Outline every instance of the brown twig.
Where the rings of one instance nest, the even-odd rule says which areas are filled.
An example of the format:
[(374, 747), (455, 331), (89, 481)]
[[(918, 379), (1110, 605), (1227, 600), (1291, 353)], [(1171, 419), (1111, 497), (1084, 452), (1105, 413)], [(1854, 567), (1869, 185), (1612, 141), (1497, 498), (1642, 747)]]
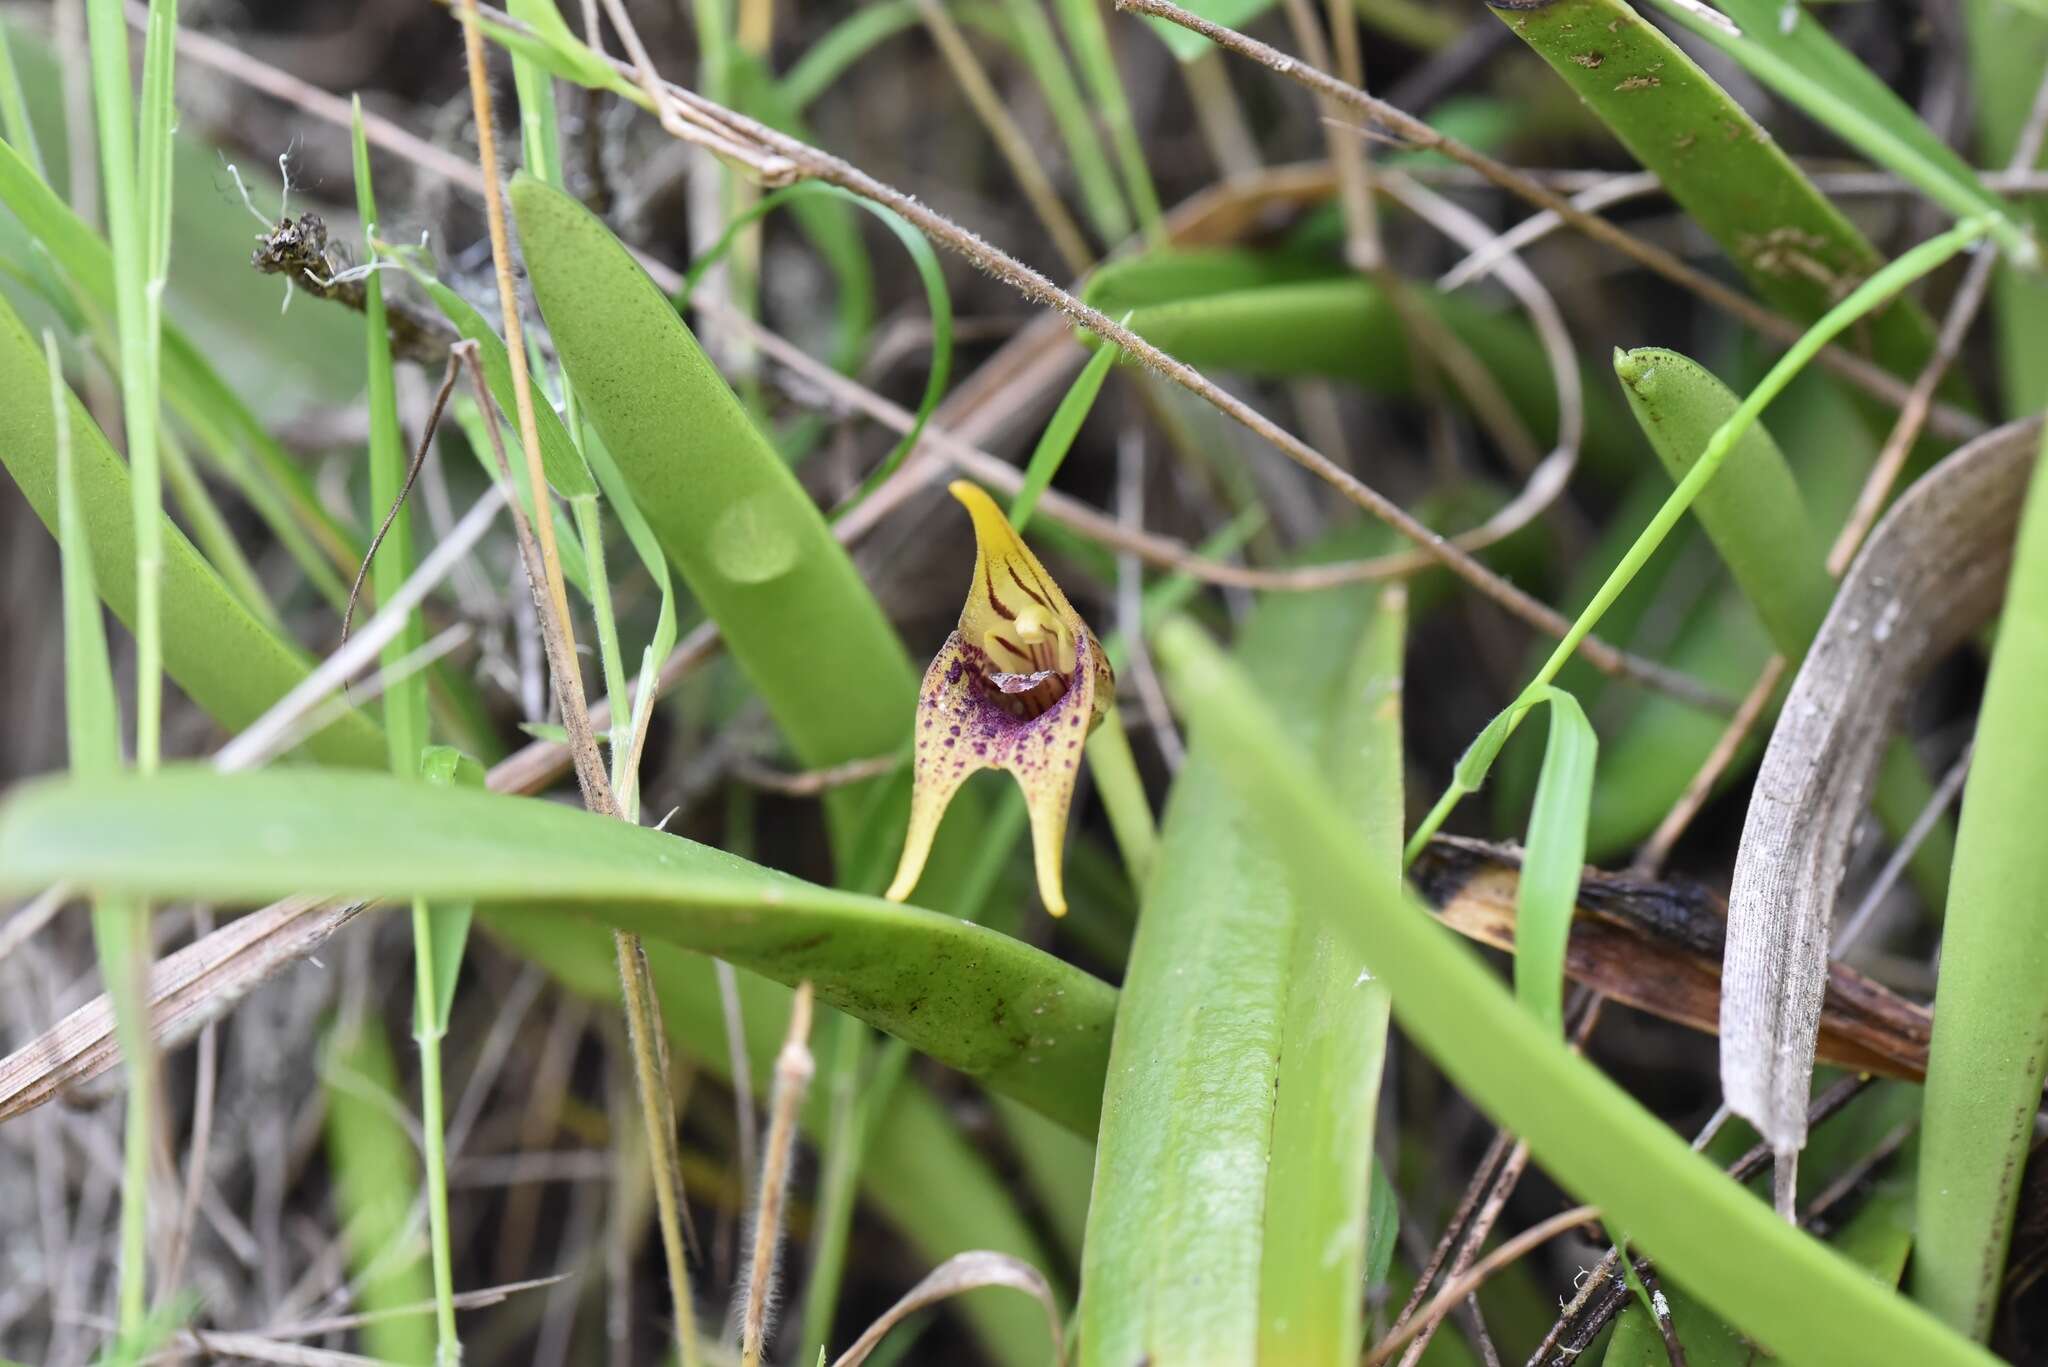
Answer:
[[(1695, 269), (1671, 253), (1581, 210), (1542, 181), (1496, 160), (1443, 133), (1393, 105), (1235, 30), (1210, 22), (1166, 0), (1117, 0), (1118, 9), (1160, 18), (1204, 36), (1226, 50), (1265, 66), (1316, 94), (1354, 110), (1416, 148), (1435, 151), (1471, 169), (1496, 186), (1551, 211), (1579, 231), (1684, 288), (1766, 336), (1789, 346), (1808, 329)], [(1904, 383), (1871, 361), (1832, 345), (1817, 355), (1818, 363), (1891, 405), (1902, 406), (1910, 394)]]
[(1419, 1333), (1430, 1328), (1482, 1285), (1492, 1274), (1553, 1237), (1599, 1218), (1600, 1208), (1584, 1204), (1554, 1216), (1512, 1238), (1445, 1285), (1410, 1323), (1377, 1344), (1366, 1358), (1366, 1367), (1381, 1367)]
[(788, 797), (806, 798), (894, 771), (906, 762), (903, 753), (891, 753), (856, 759), (822, 769), (791, 773), (774, 770), (744, 757), (736, 759), (731, 768), (733, 775), (751, 786)]
[(782, 1229), (783, 1207), (793, 1155), (797, 1116), (815, 1069), (808, 1043), (812, 1012), (812, 989), (809, 980), (800, 981), (793, 998), (788, 1033), (776, 1061), (769, 1128), (759, 1173), (750, 1263), (746, 1282), (741, 1330), (742, 1367), (759, 1367), (766, 1335)]
[(341, 627), (341, 642), (347, 643), (356, 604), (375, 555), (407, 500), (425, 462), (428, 451), (460, 372), (460, 360), (451, 352), (447, 360), (445, 373), (433, 402), (419, 442), (396, 497), (364, 553), (348, 595)]
[(1052, 241), (1066, 269), (1075, 276), (1087, 271), (1096, 254), (1051, 182), (1022, 128), (1017, 124), (956, 21), (937, 0), (918, 0), (918, 14), (971, 108), (1010, 169), (1033, 212)]
[[(489, 232), (516, 409), (534, 507), (532, 529), (517, 501), (509, 499), (549, 661), (551, 679), (586, 808), (601, 815), (621, 815), (600, 756), (586, 702), (554, 534), (551, 503), (542, 463), (504, 207), (499, 185), (493, 108), (475, 0), (464, 0), (464, 41)], [(659, 1225), (680, 1357), (684, 1367), (694, 1367), (701, 1357), (683, 1239), (680, 1167), (668, 1081), (667, 1043), (644, 947), (637, 935), (615, 930), (614, 943), (639, 1102), (650, 1151)], [(473, 344), (465, 352), (500, 476), (510, 483), (510, 469), (497, 428), (496, 412)]]

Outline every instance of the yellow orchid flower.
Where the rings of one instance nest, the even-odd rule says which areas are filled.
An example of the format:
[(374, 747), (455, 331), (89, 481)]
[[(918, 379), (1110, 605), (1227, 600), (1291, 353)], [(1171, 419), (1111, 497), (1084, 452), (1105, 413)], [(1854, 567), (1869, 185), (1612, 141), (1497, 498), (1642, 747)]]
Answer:
[(945, 810), (963, 782), (983, 767), (1010, 771), (1024, 792), (1033, 841), (1037, 881), (1046, 908), (1054, 917), (1066, 914), (1061, 874), (1062, 841), (1085, 739), (1107, 712), (1114, 694), (1114, 675), (1099, 642), (987, 493), (968, 481), (954, 481), (948, 489), (971, 515), (978, 545), (973, 579), (956, 629), (937, 653), (921, 682), (913, 766), (913, 794), (905, 847), (887, 898), (902, 902), (915, 887)]

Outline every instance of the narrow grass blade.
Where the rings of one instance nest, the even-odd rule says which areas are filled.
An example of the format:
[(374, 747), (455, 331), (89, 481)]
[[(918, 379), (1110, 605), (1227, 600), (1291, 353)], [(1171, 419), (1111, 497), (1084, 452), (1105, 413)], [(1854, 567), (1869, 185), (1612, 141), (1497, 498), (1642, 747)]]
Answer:
[[(411, 507), (399, 505), (410, 460), (397, 419), (394, 373), (381, 274), (374, 271), (364, 280), (368, 387), (370, 502), (372, 518), (380, 520), (392, 509), (383, 543), (370, 567), (369, 585), (378, 604), (391, 600), (408, 577), (413, 563)], [(429, 735), (424, 679), (414, 675), (388, 689), (382, 711), (390, 768), (407, 775), (415, 772)], [(352, 140), (357, 204), (367, 238), (373, 238), (378, 217), (359, 99), (353, 106)], [(425, 643), (424, 622), (415, 614), (380, 653), (387, 670)]]
[(1020, 535), (1025, 531), (1040, 497), (1050, 485), (1090, 412), (1112, 365), (1121, 353), (1118, 347), (1102, 343), (1063, 396), (1033, 450), (1026, 467), (1023, 482), (1012, 499), (1008, 511), (1009, 522)]
[[(1967, 84), (1974, 111), (1978, 156), (1985, 165), (2009, 165), (2026, 122), (2048, 60), (2048, 15), (2027, 12), (2005, 0), (1967, 0), (1960, 6), (1970, 79)], [(2048, 279), (2002, 262), (1994, 277), (1991, 310), (1997, 344), (1993, 349), (2008, 417), (2048, 408)], [(2047, 221), (2037, 200), (2020, 202), (2038, 236)]]
[(1337, 802), (1255, 688), (1192, 625), (1176, 622), (1161, 632), (1160, 648), (1176, 694), (1196, 723), (1217, 737), (1219, 761), (1276, 847), (1305, 901), (1326, 906), (1359, 952), (1368, 952), (1405, 1031), (1497, 1122), (1523, 1136), (1547, 1171), (1571, 1193), (1595, 1203), (1718, 1312), (1775, 1353), (1817, 1365), (1907, 1360), (1925, 1364), (1991, 1364), (1991, 1357), (1785, 1223), (1700, 1156), (1561, 1040), (1526, 1028), (1526, 1015), (1481, 963), (1404, 897), (1388, 897), (1340, 815)]
[(1919, 1249), (1912, 1280), (1913, 1297), (1957, 1330), (1982, 1339), (1996, 1309), (2024, 1158), (2030, 1145), (2048, 1054), (2048, 951), (2039, 933), (2039, 890), (2048, 879), (2048, 843), (2041, 840), (2037, 794), (2048, 745), (2048, 718), (2039, 705), (2040, 680), (2048, 673), (2048, 484), (2037, 462), (2021, 517), (2011, 576), (1978, 722), (1975, 755), (1965, 789), (1935, 1003), (1941, 1024), (1932, 1041), (1924, 1110), (1918, 1205)]
[[(164, 548), (165, 665), (172, 678), (221, 725), (235, 731), (249, 724), (304, 676), (309, 664), (302, 652), (273, 634), (245, 609), (174, 526), (161, 529)], [(0, 459), (46, 526), (56, 527), (57, 515), (54, 465), (56, 445), (48, 372), (41, 353), (4, 300), (0, 298), (0, 391), (18, 398), (0, 405)], [(123, 621), (133, 621), (136, 609), (133, 524), (127, 471), (75, 398), (66, 398), (85, 533), (92, 547), (97, 586), (103, 599)], [(324, 763), (361, 766), (382, 764), (385, 750), (375, 725), (351, 709), (307, 741), (307, 751)]]
[[(123, 1338), (132, 1342), (141, 1331), (146, 1310), (148, 1149), (154, 1112), (155, 1055), (141, 992), (150, 947), (147, 906), (136, 899), (97, 893), (92, 901), (92, 925), (103, 981), (113, 1004), (127, 1079), (117, 1321)], [(120, 718), (94, 577), (92, 549), (75, 476), (72, 431), (67, 415), (71, 397), (62, 379), (54, 337), (44, 335), (51, 411), (58, 415), (55, 448), (65, 673), (66, 730), (71, 771), (82, 776), (112, 777), (122, 764)]]
[(1131, 233), (1131, 216), (1094, 126), (1088, 105), (1047, 20), (1043, 0), (1002, 0), (1001, 14), (1008, 19), (1011, 43), (1039, 86), (1071, 163), (1081, 201), (1092, 226), (1103, 241), (1115, 245)]
[(1098, 115), (1104, 123), (1124, 181), (1124, 191), (1134, 211), (1140, 230), (1154, 243), (1161, 240), (1164, 232), (1162, 211), (1148, 161), (1136, 128), (1124, 80), (1117, 69), (1109, 31), (1102, 17), (1099, 0), (1052, 0), (1056, 17), (1076, 60), (1081, 78)]
[(335, 1201), (361, 1308), (371, 1314), (362, 1329), (365, 1347), (376, 1360), (421, 1367), (435, 1360), (435, 1336), (432, 1323), (423, 1316), (376, 1314), (432, 1300), (432, 1288), (419, 1231), (410, 1214), (420, 1178), (416, 1149), (404, 1122), (409, 1118), (399, 1095), (397, 1069), (389, 1044), (374, 1021), (338, 1022), (327, 1040), (322, 1072), (327, 1099), (326, 1149), (335, 1174)]
[(1814, 16), (1797, 6), (1788, 9), (1774, 0), (1721, 0), (1720, 7), (1735, 23), (1735, 31), (1711, 21), (1697, 8), (1672, 0), (1656, 0), (1657, 5), (1672, 19), (1728, 54), (1758, 79), (1879, 164), (1899, 175), (1959, 218), (1986, 217), (1991, 237), (2022, 267), (2033, 267), (2039, 260), (2038, 244), (2001, 198), (1983, 187), (1972, 170), (1885, 82), (1836, 41)]
[(19, 73), (15, 63), (6, 24), (0, 22), (0, 136), (22, 156), (40, 178), (45, 176), (45, 167), (35, 128), (29, 115)]
[(1564, 963), (1585, 855), (1587, 823), (1598, 743), (1584, 712), (1571, 694), (1550, 686), (1539, 697), (1549, 708), (1549, 734), (1529, 825), (1523, 869), (1516, 897), (1515, 985), (1518, 1000), (1548, 1031), (1562, 1036)]
[(63, 379), (55, 339), (46, 333), (44, 340), (50, 412), (54, 417), (54, 454), (57, 515), (55, 529), (59, 547), (64, 644), (66, 723), (70, 769), (76, 774), (97, 776), (117, 772), (122, 764), (121, 722), (93, 565), (94, 554), (78, 479), (71, 406), (74, 401)]
[[(11, 888), (30, 889), (69, 879), (107, 888), (240, 900), (325, 890), (383, 897), (467, 898), (549, 919), (576, 910), (619, 928), (684, 944), (784, 981), (812, 978), (820, 997), (1085, 1133), (1095, 1122), (1114, 994), (1098, 980), (1022, 943), (945, 915), (810, 885), (689, 841), (551, 804), (375, 776), (313, 771), (218, 774), (179, 769), (148, 785), (131, 780), (21, 788), (0, 811), (0, 875)], [(111, 823), (128, 833), (116, 849), (100, 836)]]

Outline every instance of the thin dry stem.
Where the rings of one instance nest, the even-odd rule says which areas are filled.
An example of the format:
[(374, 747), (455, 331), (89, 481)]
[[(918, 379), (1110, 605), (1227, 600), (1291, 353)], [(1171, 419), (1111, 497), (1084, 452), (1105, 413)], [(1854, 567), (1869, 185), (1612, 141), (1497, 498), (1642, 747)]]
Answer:
[[(555, 542), (548, 486), (542, 463), (497, 167), (493, 113), (475, 0), (465, 0), (465, 41), (490, 236), (517, 413), (535, 511), (534, 534), (515, 500), (513, 513), (550, 664), (550, 672), (586, 807), (603, 815), (621, 816), (598, 749), (586, 702)], [(658, 1220), (680, 1355), (685, 1367), (694, 1367), (701, 1357), (683, 1242), (680, 1169), (667, 1077), (666, 1042), (655, 991), (639, 936), (620, 931), (613, 935), (637, 1090), (652, 1163)], [(509, 484), (510, 473), (481, 366), (471, 345), (467, 358), (494, 457)]]
[(774, 1289), (784, 1203), (793, 1153), (797, 1117), (815, 1069), (808, 1043), (812, 1012), (812, 986), (808, 980), (800, 982), (793, 997), (788, 1033), (777, 1059), (769, 1127), (760, 1172), (741, 1328), (742, 1367), (760, 1367), (768, 1324), (768, 1313)]
[(782, 796), (805, 798), (818, 796), (828, 791), (860, 782), (894, 771), (906, 762), (902, 753), (893, 752), (856, 759), (821, 769), (790, 773), (773, 769), (744, 757), (734, 760), (732, 774), (747, 784)]
[(341, 628), (341, 641), (346, 644), (359, 595), (376, 554), (408, 497), (424, 465), (427, 454), (459, 375), (459, 361), (451, 354), (415, 453), (396, 496), (364, 553), (348, 595)]
[(918, 0), (919, 15), (971, 108), (1015, 176), (1029, 206), (1054, 243), (1067, 270), (1076, 276), (1088, 270), (1095, 255), (1080, 227), (1059, 196), (1025, 134), (1007, 108), (986, 71), (954, 19), (937, 0)]
[(1557, 1235), (1600, 1218), (1600, 1210), (1596, 1206), (1582, 1205), (1553, 1216), (1507, 1241), (1460, 1276), (1450, 1280), (1410, 1323), (1377, 1344), (1366, 1358), (1366, 1367), (1381, 1367), (1413, 1337), (1438, 1322), (1496, 1272)]
[[(1485, 1243), (1528, 1163), (1530, 1152), (1526, 1141), (1517, 1140), (1504, 1158), (1444, 1274), (1447, 1287), (1458, 1283), (1472, 1267), (1479, 1250)], [(1440, 1317), (1415, 1327), (1414, 1336), (1401, 1360), (1401, 1367), (1412, 1367), (1419, 1362), (1442, 1321)]]
[[(1774, 340), (1790, 346), (1808, 329), (1695, 269), (1672, 254), (1578, 208), (1543, 181), (1496, 160), (1443, 133), (1393, 105), (1235, 30), (1210, 22), (1166, 0), (1117, 0), (1118, 9), (1158, 17), (1204, 36), (1226, 50), (1265, 66), (1317, 95), (1335, 101), (1376, 122), (1412, 147), (1436, 151), (1480, 174), (1487, 182), (1551, 211), (1579, 231), (1680, 286)], [(1903, 382), (1872, 362), (1831, 344), (1817, 355), (1816, 362), (1891, 405), (1903, 406), (1910, 392)]]
[[(519, 431), (534, 501), (533, 523), (545, 578), (542, 583), (571, 667), (575, 661), (575, 634), (563, 584), (547, 483), (541, 459), (517, 289), (512, 272), (509, 236), (499, 179), (494, 114), (480, 26), (473, 22), (463, 25), (468, 74), (478, 142), (478, 158), (483, 177), (486, 215)], [(575, 698), (576, 710), (584, 712), (580, 671), (572, 667), (567, 678), (557, 678), (557, 689)], [(474, 20), (476, 0), (464, 0), (465, 10)]]
[(1709, 798), (1776, 693), (1788, 663), (1782, 654), (1774, 654), (1766, 663), (1735, 714), (1728, 722), (1712, 749), (1679, 798), (1641, 848), (1631, 865), (1631, 873), (1651, 878), (1662, 868), (1672, 849)]

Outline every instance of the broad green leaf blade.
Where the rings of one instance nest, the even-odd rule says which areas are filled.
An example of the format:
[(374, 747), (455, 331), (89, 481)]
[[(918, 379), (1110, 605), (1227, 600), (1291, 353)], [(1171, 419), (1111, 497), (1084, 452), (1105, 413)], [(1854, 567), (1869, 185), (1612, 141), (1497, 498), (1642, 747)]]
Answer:
[(1596, 1203), (1655, 1258), (1751, 1337), (1811, 1367), (1905, 1360), (1933, 1367), (1995, 1360), (1870, 1279), (1830, 1250), (1783, 1224), (1764, 1204), (1723, 1175), (1560, 1039), (1526, 1028), (1526, 1015), (1478, 959), (1406, 897), (1386, 897), (1327, 788), (1253, 686), (1192, 625), (1177, 621), (1161, 632), (1160, 647), (1171, 685), (1194, 723), (1217, 737), (1219, 760), (1292, 870), (1302, 898), (1327, 905), (1392, 993), (1395, 1014), (1407, 1032), (1494, 1121), (1524, 1137), (1547, 1172), (1577, 1197)]
[[(774, 209), (794, 200), (794, 207), (823, 198), (866, 209), (901, 242), (917, 270), (926, 295), (932, 330), (932, 359), (928, 368), (926, 385), (909, 429), (863, 482), (848, 506), (869, 494), (898, 467), (921, 436), (924, 426), (942, 399), (949, 380), (953, 354), (953, 314), (951, 297), (935, 250), (923, 234), (893, 210), (838, 187), (816, 182), (801, 182), (776, 191), (759, 200), (729, 222), (722, 236), (693, 262), (675, 302), (686, 303), (703, 274), (725, 257), (746, 228)], [(842, 358), (842, 366), (850, 365), (851, 357)]]
[(1575, 698), (1560, 689), (1548, 686), (1541, 695), (1549, 710), (1549, 733), (1529, 825), (1522, 874), (1517, 886), (1515, 936), (1515, 986), (1518, 999), (1549, 1032), (1562, 1036), (1564, 963), (1585, 855), (1587, 825), (1598, 745), (1593, 729)]
[[(169, 675), (217, 722), (234, 731), (247, 725), (302, 678), (308, 667), (305, 655), (267, 630), (232, 594), (174, 525), (163, 526), (165, 663)], [(0, 392), (12, 397), (0, 406), (0, 459), (46, 526), (56, 527), (55, 438), (48, 373), (41, 352), (4, 299), (0, 299)], [(103, 599), (124, 622), (132, 621), (135, 600), (134, 543), (127, 470), (74, 397), (67, 402), (84, 528), (92, 548), (96, 582)], [(385, 747), (376, 727), (360, 711), (350, 710), (307, 741), (306, 750), (323, 764), (381, 766)]]
[(1975, 756), (1964, 791), (1935, 1002), (1941, 1025), (1931, 1044), (1925, 1097), (1912, 1291), (1915, 1299), (1957, 1330), (1982, 1339), (1996, 1309), (2022, 1170), (2048, 1062), (2048, 938), (2041, 934), (2041, 889), (2048, 884), (2048, 848), (2038, 819), (2044, 760), (2048, 755), (2048, 713), (2040, 705), (2041, 680), (2048, 675), (2048, 480), (2037, 462), (2020, 522), (2014, 562), (1977, 726)]
[[(268, 899), (296, 892), (471, 900), (542, 918), (578, 912), (647, 936), (666, 939), (788, 982), (811, 978), (821, 998), (1085, 1134), (1095, 1125), (1114, 1000), (1110, 987), (1032, 947), (950, 916), (815, 886), (686, 840), (552, 804), (376, 776), (322, 772), (218, 774), (178, 768), (149, 783), (131, 780), (25, 786), (0, 811), (0, 880), (18, 890), (70, 879), (95, 887), (230, 900)], [(103, 839), (109, 827), (125, 830), (120, 843)]]
[[(578, 398), (669, 559), (709, 614), (805, 766), (822, 767), (893, 751), (908, 739), (917, 684), (909, 657), (824, 520), (657, 287), (603, 224), (569, 196), (522, 175), (510, 191), (535, 294)], [(837, 789), (826, 801), (844, 846), (870, 784)]]
[[(1825, 541), (1810, 517), (1798, 483), (1771, 433), (1759, 422), (1736, 443), (1719, 474), (1694, 503), (1692, 508), (1780, 649), (1796, 664), (1819, 626), (1834, 595), (1834, 584), (1825, 570)], [(1659, 460), (1675, 484), (1689, 473), (1714, 433), (1739, 408), (1739, 398), (1704, 367), (1682, 355), (1658, 347), (1615, 352), (1614, 367), (1627, 400)]]
[[(1764, 129), (1683, 51), (1624, 0), (1556, 0), (1540, 6), (1495, 8), (1495, 15), (1542, 57), (1643, 166), (1653, 172), (1691, 220), (1718, 243), (1761, 298), (1792, 318), (1809, 321), (1823, 314), (1848, 285), (1881, 267), (1883, 258), (1843, 214), (1819, 192)], [(1933, 331), (1918, 307), (1908, 303), (1883, 313), (1870, 325), (1870, 349), (1880, 362), (1900, 374), (1914, 374), (1932, 351)]]
[(2022, 266), (2038, 265), (2040, 250), (2004, 199), (1986, 189), (1970, 168), (1888, 85), (1832, 37), (1816, 18), (1797, 5), (1788, 8), (1775, 0), (1721, 0), (1719, 7), (1740, 29), (1734, 34), (1678, 0), (1655, 0), (1672, 19), (1727, 53), (1758, 79), (1878, 163), (1899, 175), (1959, 218), (1987, 216), (1992, 238)]
[(1101, 344), (1060, 401), (1027, 462), (1023, 482), (1012, 499), (1007, 513), (1011, 525), (1022, 535), (1029, 523), (1040, 497), (1050, 485), (1093, 407), (1110, 368), (1122, 352), (1111, 344)]
[[(944, 1105), (916, 1078), (905, 1078), (880, 1109), (860, 1175), (864, 1200), (908, 1241), (924, 1264), (935, 1265), (955, 1253), (984, 1247), (1010, 1253), (1038, 1266), (1053, 1265), (1046, 1249), (1016, 1210), (1000, 1177), (957, 1126)], [(582, 918), (538, 916), (484, 906), (478, 920), (493, 938), (544, 967), (569, 989), (596, 1002), (614, 1003), (619, 990), (611, 931)], [(729, 1061), (719, 992), (711, 959), (650, 938), (645, 946), (670, 1039), (711, 1076), (727, 1078)], [(960, 1307), (991, 1358), (1007, 1367), (1045, 1367), (1043, 1316), (1034, 1306), (1002, 1297), (974, 1297)], [(764, 1095), (789, 1018), (791, 992), (781, 985), (742, 970), (737, 977), (751, 1072)], [(827, 1140), (832, 1059), (819, 1056), (819, 1072), (799, 1121), (815, 1144)]]
[[(1080, 1338), (1083, 1363), (1255, 1361), (1261, 1334), (1261, 1270), (1270, 1164), (1275, 1160), (1275, 1087), (1280, 1079), (1300, 913), (1269, 842), (1247, 836), (1248, 817), (1240, 796), (1209, 755), (1199, 729), (1164, 815), (1157, 867), (1149, 884), (1121, 995), (1083, 1257)], [(1303, 742), (1316, 743), (1370, 600), (1360, 593), (1336, 592), (1268, 597), (1246, 630), (1241, 656), (1278, 698)], [(1356, 953), (1337, 952), (1353, 984), (1360, 973)], [(1334, 1193), (1318, 1185), (1326, 1215)]]
[[(1365, 1336), (1358, 1289), (1382, 1278), (1396, 1228), (1390, 1192), (1375, 1192), (1374, 1133), (1387, 1035), (1389, 999), (1340, 929), (1322, 920), (1316, 907), (1301, 908), (1289, 965), (1262, 1234), (1258, 1347), (1261, 1362), (1353, 1364), (1358, 1360)], [(1398, 888), (1403, 810), (1402, 685), (1407, 591), (1399, 588), (1380, 594), (1352, 662), (1336, 691), (1326, 732), (1326, 771), (1390, 895)]]

